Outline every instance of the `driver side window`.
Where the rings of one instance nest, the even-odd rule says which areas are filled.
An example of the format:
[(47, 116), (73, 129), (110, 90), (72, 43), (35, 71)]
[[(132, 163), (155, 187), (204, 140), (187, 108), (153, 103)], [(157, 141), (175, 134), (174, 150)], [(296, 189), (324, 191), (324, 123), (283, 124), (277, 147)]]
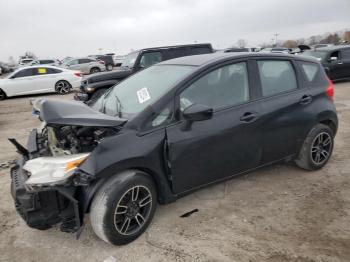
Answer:
[(222, 108), (240, 104), (249, 100), (249, 89), (247, 67), (245, 62), (223, 66), (203, 76), (192, 84), (180, 94), (180, 107), (181, 111), (193, 104), (202, 104), (214, 109), (214, 110)]
[(34, 74), (34, 70), (31, 68), (27, 68), (29, 69), (24, 69), (20, 71), (12, 77), (13, 79), (18, 78), (33, 76)]

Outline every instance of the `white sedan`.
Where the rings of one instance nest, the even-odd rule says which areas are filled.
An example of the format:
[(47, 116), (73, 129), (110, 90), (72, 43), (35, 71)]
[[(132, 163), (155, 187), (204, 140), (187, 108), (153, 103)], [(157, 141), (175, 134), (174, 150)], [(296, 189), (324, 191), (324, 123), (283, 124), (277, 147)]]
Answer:
[(66, 94), (73, 88), (77, 88), (81, 86), (82, 75), (80, 71), (76, 71), (50, 66), (32, 66), (30, 67), (23, 67), (12, 73), (6, 78), (0, 80), (0, 100), (4, 99), (8, 97), (32, 94), (56, 92), (62, 94)]

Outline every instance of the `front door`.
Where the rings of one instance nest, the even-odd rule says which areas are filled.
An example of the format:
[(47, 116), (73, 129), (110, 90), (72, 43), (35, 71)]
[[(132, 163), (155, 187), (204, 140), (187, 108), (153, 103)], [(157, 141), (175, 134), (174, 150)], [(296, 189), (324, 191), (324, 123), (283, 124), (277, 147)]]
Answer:
[(7, 92), (9, 96), (20, 95), (29, 94), (36, 90), (36, 88), (37, 88), (35, 84), (34, 77), (35, 73), (34, 68), (25, 68), (27, 69), (23, 69), (17, 73), (7, 80), (7, 83), (6, 83), (8, 91)]
[(170, 166), (174, 193), (181, 193), (212, 182), (217, 181), (255, 167), (259, 165), (261, 157), (261, 142), (262, 134), (259, 121), (260, 105), (255, 102), (250, 102), (250, 92), (246, 61), (233, 64), (225, 65), (205, 74), (181, 92), (177, 98), (180, 116), (185, 108), (193, 104), (201, 104), (213, 108), (214, 112), (213, 117), (209, 120), (193, 122), (190, 128), (184, 129), (185, 121), (183, 120), (166, 128), (169, 150)]

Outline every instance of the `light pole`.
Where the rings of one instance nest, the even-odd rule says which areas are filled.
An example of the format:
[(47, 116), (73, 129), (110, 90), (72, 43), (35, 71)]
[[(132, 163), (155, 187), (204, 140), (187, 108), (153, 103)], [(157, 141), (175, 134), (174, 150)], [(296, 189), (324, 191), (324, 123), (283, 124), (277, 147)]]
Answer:
[(275, 38), (275, 48), (277, 45), (277, 38), (279, 34), (280, 33), (276, 33), (274, 34)]

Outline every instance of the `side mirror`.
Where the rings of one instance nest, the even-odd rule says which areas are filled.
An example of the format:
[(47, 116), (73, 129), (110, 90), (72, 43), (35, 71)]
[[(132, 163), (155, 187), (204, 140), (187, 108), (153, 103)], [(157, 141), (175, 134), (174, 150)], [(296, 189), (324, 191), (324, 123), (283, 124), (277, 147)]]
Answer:
[(338, 57), (330, 57), (329, 62), (333, 62), (338, 60)]
[(197, 104), (192, 104), (192, 105), (186, 108), (183, 112), (183, 116), (186, 121), (186, 122), (185, 126), (183, 130), (187, 130), (190, 129), (191, 126), (194, 121), (203, 121), (212, 118), (213, 114), (213, 109), (205, 105)]

